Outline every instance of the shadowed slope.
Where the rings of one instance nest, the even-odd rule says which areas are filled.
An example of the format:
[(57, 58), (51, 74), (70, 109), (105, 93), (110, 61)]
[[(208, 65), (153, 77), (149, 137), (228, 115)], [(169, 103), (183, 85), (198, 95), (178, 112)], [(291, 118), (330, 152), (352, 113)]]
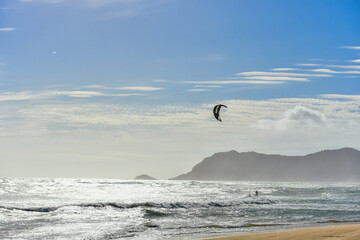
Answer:
[(247, 152), (239, 153), (235, 151), (217, 153), (210, 157), (206, 158), (198, 164), (189, 172), (172, 179), (175, 180), (239, 180), (270, 181), (360, 181), (360, 151), (350, 148), (345, 148), (336, 150), (326, 150), (303, 156), (270, 155), (253, 152)]

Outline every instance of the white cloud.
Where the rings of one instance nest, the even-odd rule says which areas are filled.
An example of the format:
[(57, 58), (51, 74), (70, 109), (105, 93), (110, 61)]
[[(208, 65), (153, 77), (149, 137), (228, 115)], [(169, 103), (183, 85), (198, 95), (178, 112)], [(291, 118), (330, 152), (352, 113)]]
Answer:
[(360, 71), (336, 71), (329, 69), (313, 69), (308, 71), (319, 72), (325, 73), (340, 74), (360, 74)]
[(104, 89), (108, 88), (102, 85), (87, 85), (85, 86), (84, 87), (84, 88), (97, 89)]
[(221, 85), (226, 84), (282, 84), (287, 82), (277, 81), (264, 81), (246, 80), (233, 80), (231, 81), (187, 81), (184, 83), (202, 84), (217, 84)]
[(155, 82), (169, 82), (169, 80), (161, 79), (156, 79), (151, 81)]
[(253, 126), (255, 127), (268, 129), (285, 130), (292, 129), (315, 128), (326, 124), (327, 120), (324, 114), (319, 111), (314, 110), (309, 108), (299, 105), (290, 109), (283, 114), (282, 117), (275, 119), (261, 119)]
[(321, 66), (321, 64), (306, 63), (305, 63), (300, 63), (302, 64), (295, 64), (298, 66)]
[(328, 65), (328, 67), (344, 68), (351, 69), (360, 69), (360, 65)]
[(100, 97), (121, 97), (136, 96), (140, 96), (143, 94), (128, 94), (110, 93), (106, 93), (95, 91), (51, 91), (47, 93), (51, 95), (52, 96), (61, 95), (71, 97), (81, 98)]
[(297, 70), (299, 69), (293, 68), (273, 68), (270, 70), (277, 71), (290, 71)]
[(311, 70), (308, 71), (312, 71), (315, 72), (328, 73), (339, 73), (339, 72), (329, 69), (315, 69)]
[(195, 87), (196, 87), (205, 88), (203, 87), (208, 88), (223, 88), (223, 86), (215, 85), (195, 85)]
[(360, 46), (343, 46), (340, 48), (344, 48), (356, 50), (360, 50)]
[(34, 99), (41, 98), (41, 94), (35, 94), (31, 92), (25, 91), (21, 92), (6, 92), (0, 93), (0, 101), (14, 101), (29, 100)]
[(0, 28), (0, 31), (13, 31), (16, 29), (14, 28)]
[(210, 91), (207, 89), (195, 88), (197, 89), (189, 89), (185, 91), (194, 92), (199, 92)]
[(293, 77), (277, 76), (253, 76), (251, 77), (246, 77), (246, 79), (258, 80), (275, 81), (298, 81), (309, 82), (310, 80), (306, 78)]
[(58, 53), (55, 51), (50, 52), (53, 54), (54, 54)]
[(162, 88), (157, 87), (141, 86), (135, 86), (131, 87), (124, 87), (116, 88), (120, 90), (125, 90), (140, 91), (158, 91), (164, 89)]
[(308, 74), (300, 73), (282, 72), (275, 72), (257, 71), (250, 71), (248, 72), (244, 72), (238, 73), (235, 75), (248, 76), (299, 76), (324, 77), (329, 77), (332, 75), (324, 74)]
[(353, 59), (355, 60), (350, 60), (350, 62), (359, 63), (360, 63), (360, 59)]
[(80, 98), (103, 97), (120, 97), (135, 96), (139, 96), (143, 94), (126, 94), (110, 93), (106, 93), (95, 91), (22, 91), (20, 92), (4, 92), (0, 93), (0, 101), (20, 101), (27, 100), (44, 99), (55, 98), (61, 96), (71, 97), (76, 98)]
[(48, 94), (52, 96), (64, 96), (80, 98), (86, 98), (104, 96), (110, 97), (115, 96), (122, 97), (127, 96), (131, 96), (133, 95), (125, 94), (112, 94), (95, 91), (50, 91), (45, 94)]
[(322, 94), (318, 96), (322, 98), (335, 99), (343, 99), (356, 100), (360, 100), (360, 95), (353, 95), (337, 94)]

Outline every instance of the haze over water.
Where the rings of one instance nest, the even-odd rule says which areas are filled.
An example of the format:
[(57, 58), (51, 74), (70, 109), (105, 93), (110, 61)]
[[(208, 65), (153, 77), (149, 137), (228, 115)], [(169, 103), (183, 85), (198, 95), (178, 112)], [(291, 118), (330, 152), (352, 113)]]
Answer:
[[(360, 222), (360, 183), (295, 183), (255, 182), (221, 182), (175, 181), (162, 180), (152, 181), (113, 180), (103, 179), (5, 179), (0, 179), (0, 238), (4, 240), (17, 239), (154, 239), (195, 239), (212, 234), (222, 234), (268, 230), (329, 224), (340, 222)], [(259, 190), (259, 197), (254, 196), (254, 190)]]

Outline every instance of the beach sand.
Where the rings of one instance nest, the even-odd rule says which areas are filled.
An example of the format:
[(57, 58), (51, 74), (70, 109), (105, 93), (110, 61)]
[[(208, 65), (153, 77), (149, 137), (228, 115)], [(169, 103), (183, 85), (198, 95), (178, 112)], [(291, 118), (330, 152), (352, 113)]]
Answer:
[(360, 223), (355, 225), (351, 225), (331, 226), (322, 227), (304, 228), (282, 231), (261, 233), (243, 234), (235, 236), (231, 236), (216, 238), (212, 238), (212, 240), (275, 240), (360, 240)]

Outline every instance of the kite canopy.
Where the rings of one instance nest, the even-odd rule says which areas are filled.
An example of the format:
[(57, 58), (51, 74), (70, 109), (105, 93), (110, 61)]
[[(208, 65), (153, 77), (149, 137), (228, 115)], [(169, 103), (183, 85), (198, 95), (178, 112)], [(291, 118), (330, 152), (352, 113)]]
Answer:
[(220, 117), (220, 111), (221, 107), (223, 107), (227, 108), (227, 106), (220, 104), (216, 105), (213, 109), (214, 116), (218, 121), (222, 122), (222, 121)]

